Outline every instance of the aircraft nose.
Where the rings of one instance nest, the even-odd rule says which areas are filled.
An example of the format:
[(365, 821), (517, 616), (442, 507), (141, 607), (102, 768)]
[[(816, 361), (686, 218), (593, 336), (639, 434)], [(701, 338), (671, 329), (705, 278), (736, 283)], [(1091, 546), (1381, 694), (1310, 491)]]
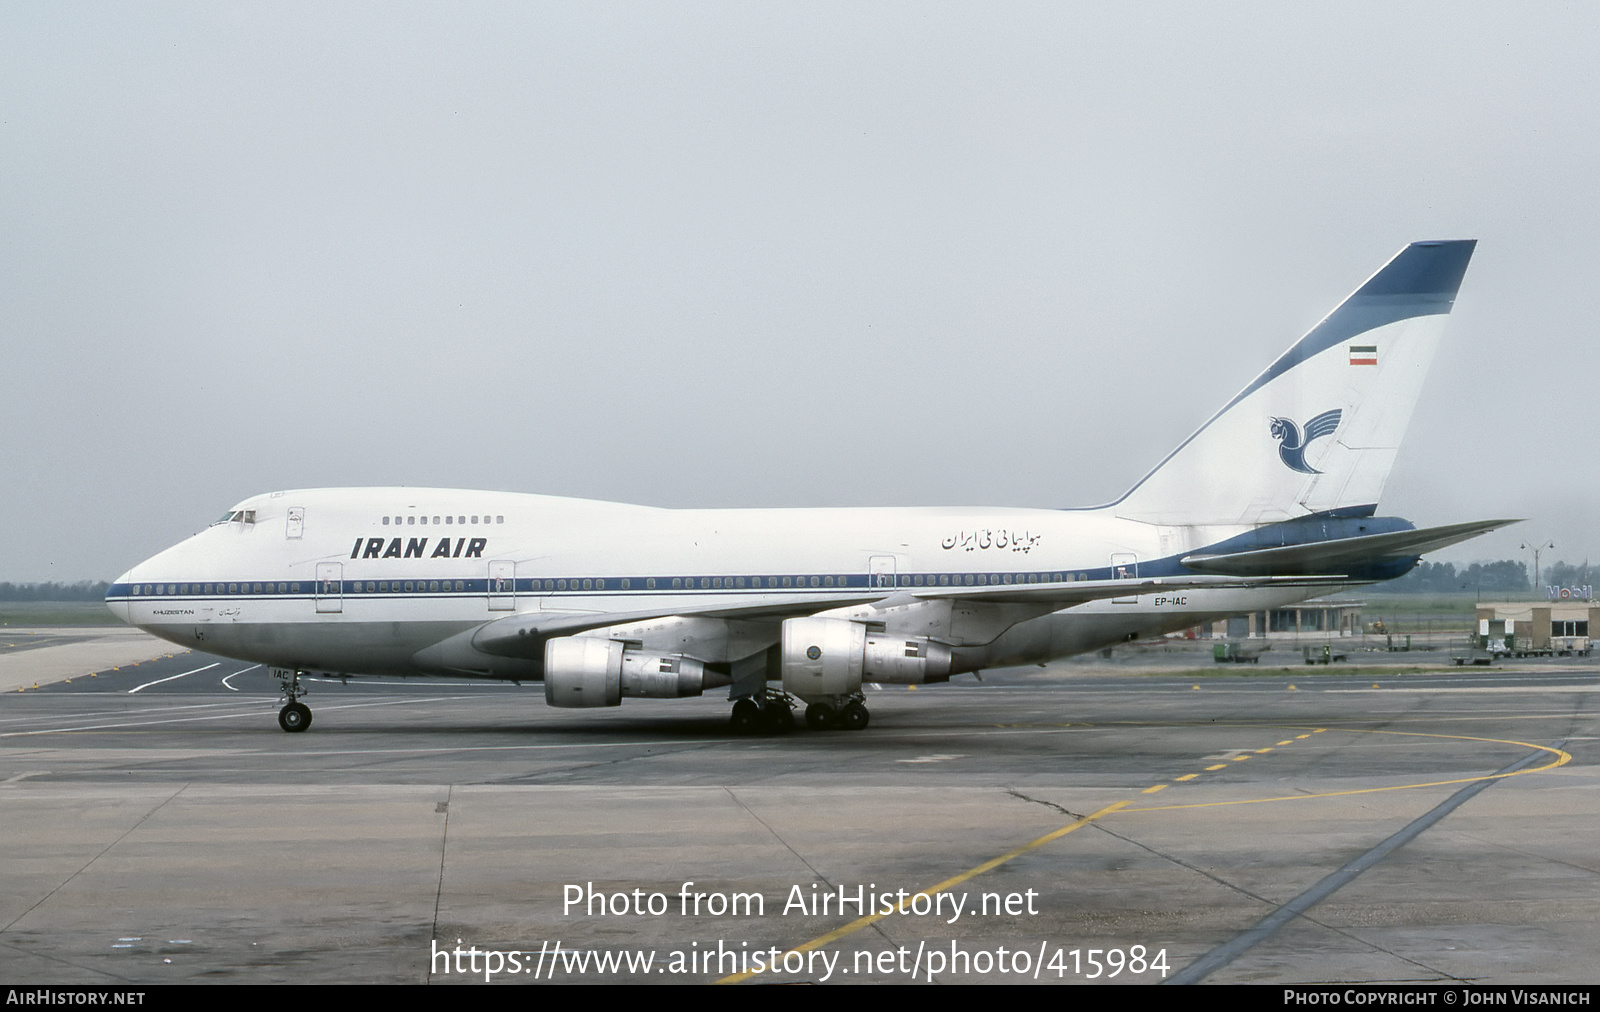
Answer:
[(119, 576), (108, 590), (105, 602), (112, 614), (125, 623), (131, 623), (131, 618), (127, 595), (134, 578), (135, 567)]

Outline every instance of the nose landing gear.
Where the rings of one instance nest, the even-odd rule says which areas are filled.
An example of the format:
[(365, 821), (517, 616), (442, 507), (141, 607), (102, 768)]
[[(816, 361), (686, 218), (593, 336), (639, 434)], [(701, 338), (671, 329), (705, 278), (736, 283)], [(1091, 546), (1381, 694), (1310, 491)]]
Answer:
[(309, 707), (298, 701), (299, 697), (304, 696), (307, 690), (299, 684), (300, 670), (275, 669), (273, 674), (279, 679), (283, 695), (286, 701), (279, 713), (278, 720), (283, 731), (293, 733), (305, 731), (312, 723), (312, 713)]

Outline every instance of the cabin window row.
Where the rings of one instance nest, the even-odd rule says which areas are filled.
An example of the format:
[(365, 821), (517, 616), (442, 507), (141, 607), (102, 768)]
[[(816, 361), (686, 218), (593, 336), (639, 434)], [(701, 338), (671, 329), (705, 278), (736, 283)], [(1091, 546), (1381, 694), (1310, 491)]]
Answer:
[[(713, 589), (791, 589), (847, 587), (850, 579), (843, 575), (801, 576), (670, 578), (670, 590)], [(883, 586), (988, 586), (1088, 580), (1088, 574), (1036, 573), (979, 574), (911, 574), (900, 577), (897, 585), (889, 574), (879, 574)], [(138, 584), (131, 586), (131, 596), (301, 593), (301, 582), (268, 583)], [(464, 592), (467, 581), (368, 581), (364, 586), (368, 593), (413, 592)], [(531, 591), (603, 591), (608, 589), (608, 579), (534, 579), (529, 584)], [(645, 578), (644, 585), (647, 590), (669, 589), (667, 578)], [(610, 589), (631, 590), (634, 581), (628, 578), (609, 580)], [(352, 592), (361, 593), (361, 582), (355, 582)]]
[[(487, 524), (505, 524), (504, 515), (474, 515), (446, 516), (433, 515), (430, 522), (434, 525), (476, 525), (480, 523)], [(393, 516), (385, 515), (382, 519), (382, 525), (429, 525), (430, 517), (426, 515)]]
[[(800, 576), (670, 578), (645, 578), (644, 588), (648, 590), (666, 589), (681, 590), (706, 589), (775, 589), (848, 587), (851, 579), (843, 575)], [(869, 582), (869, 586), (969, 586), (1018, 585), (1089, 580), (1088, 574), (1038, 573), (981, 574), (911, 574), (900, 576), (897, 584), (892, 574), (877, 574), (879, 581)], [(530, 584), (533, 591), (592, 590), (606, 590), (609, 583), (604, 579), (546, 579), (542, 581), (535, 579)], [(628, 578), (613, 581), (612, 587), (630, 591), (633, 581)]]
[(131, 596), (150, 596), (202, 594), (206, 595), (225, 594), (301, 593), (301, 582), (260, 583), (152, 584), (135, 585), (131, 586)]

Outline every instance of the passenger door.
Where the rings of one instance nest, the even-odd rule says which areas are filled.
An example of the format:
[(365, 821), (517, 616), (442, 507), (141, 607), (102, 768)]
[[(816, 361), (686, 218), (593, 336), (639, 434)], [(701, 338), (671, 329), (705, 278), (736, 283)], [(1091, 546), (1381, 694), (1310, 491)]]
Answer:
[[(1112, 579), (1117, 580), (1127, 579), (1132, 580), (1138, 580), (1138, 568), (1136, 555), (1129, 553), (1114, 553), (1111, 557)], [(1130, 604), (1137, 603), (1138, 598), (1134, 596), (1112, 598), (1112, 604)]]
[(515, 562), (511, 560), (495, 560), (488, 563), (488, 607), (490, 611), (514, 611), (516, 606)]
[(342, 613), (342, 562), (324, 562), (317, 564), (315, 597), (317, 613)]

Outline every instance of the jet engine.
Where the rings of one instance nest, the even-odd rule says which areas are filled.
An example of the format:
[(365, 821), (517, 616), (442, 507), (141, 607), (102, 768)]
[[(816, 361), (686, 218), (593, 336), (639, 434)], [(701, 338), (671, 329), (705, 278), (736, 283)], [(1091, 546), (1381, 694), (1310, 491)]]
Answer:
[(806, 700), (846, 696), (857, 693), (863, 680), (901, 684), (916, 684), (947, 681), (951, 672), (951, 651), (948, 645), (923, 637), (892, 635), (870, 631), (864, 625), (844, 619), (811, 617), (785, 620), (782, 627), (782, 655), (783, 689)]
[(705, 682), (703, 666), (700, 661), (679, 655), (656, 654), (627, 648), (623, 642), (603, 638), (578, 636), (552, 639), (546, 643), (544, 680), (546, 699), (548, 705), (565, 708), (617, 706), (623, 697), (650, 698), (675, 698), (701, 695)]

